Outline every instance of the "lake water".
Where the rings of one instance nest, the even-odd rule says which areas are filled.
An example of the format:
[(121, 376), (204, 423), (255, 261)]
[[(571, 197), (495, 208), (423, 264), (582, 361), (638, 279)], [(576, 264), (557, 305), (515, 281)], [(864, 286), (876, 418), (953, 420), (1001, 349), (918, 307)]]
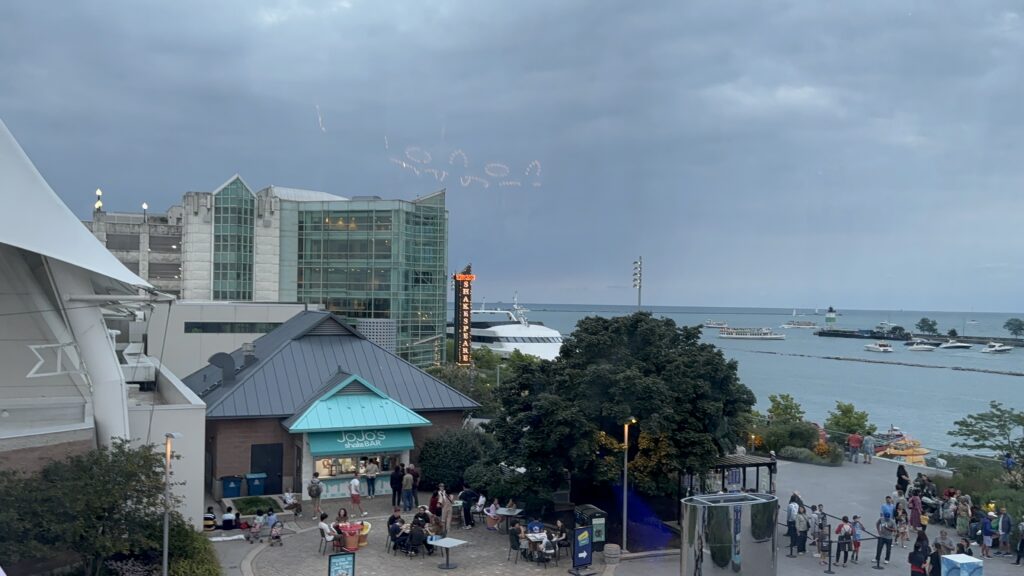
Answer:
[[(769, 394), (788, 393), (800, 402), (810, 420), (822, 423), (837, 399), (852, 403), (869, 413), (871, 421), (883, 430), (895, 424), (930, 448), (948, 449), (954, 439), (946, 434), (956, 420), (967, 414), (987, 410), (989, 401), (994, 399), (1014, 408), (1024, 409), (1024, 377), (951, 370), (960, 367), (1024, 372), (1024, 349), (996, 355), (981, 353), (977, 343), (972, 350), (910, 352), (899, 342), (894, 342), (895, 353), (881, 354), (863, 350), (870, 340), (818, 337), (809, 329), (782, 329), (778, 326), (792, 318), (793, 309), (712, 308), (690, 307), (644, 307), (658, 317), (667, 317), (682, 325), (697, 325), (709, 320), (725, 321), (732, 327), (769, 327), (786, 335), (785, 341), (734, 340), (717, 338), (718, 330), (706, 329), (703, 338), (721, 348), (727, 357), (738, 361), (740, 379), (757, 394), (759, 410), (767, 408)], [(936, 320), (941, 334), (954, 327), (959, 334), (997, 336), (1009, 336), (1002, 326), (1007, 319), (1021, 314), (843, 310), (837, 322), (838, 328), (871, 329), (884, 320), (910, 329), (924, 316)], [(530, 304), (528, 317), (569, 335), (580, 318), (595, 315), (608, 317), (632, 313), (636, 307), (614, 306)], [(928, 368), (856, 362), (809, 357), (784, 355), (837, 356), (922, 364), (939, 368)], [(797, 310), (801, 320), (810, 320), (824, 326), (823, 308), (817, 317), (812, 310)]]

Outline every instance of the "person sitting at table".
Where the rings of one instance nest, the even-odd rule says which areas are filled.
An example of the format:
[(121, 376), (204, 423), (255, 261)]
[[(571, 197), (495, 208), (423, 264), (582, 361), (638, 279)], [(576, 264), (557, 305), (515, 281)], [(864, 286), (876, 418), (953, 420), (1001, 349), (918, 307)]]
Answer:
[(484, 509), (484, 513), (487, 519), (487, 530), (497, 531), (497, 526), (500, 522), (500, 517), (497, 512), (500, 507), (498, 498), (494, 498), (490, 506)]
[(342, 507), (339, 510), (336, 516), (334, 524), (333, 523), (332, 527), (336, 533), (341, 533), (341, 525), (349, 522), (348, 514), (346, 509)]
[(388, 533), (393, 545), (397, 549), (406, 549), (408, 541), (408, 532), (405, 528), (405, 521), (400, 517), (393, 521), (393, 523), (389, 517)]
[(512, 509), (518, 509), (516, 501), (512, 498), (510, 498), (507, 503), (506, 502), (505, 508)]
[(533, 519), (528, 523), (527, 528), (528, 533), (542, 533), (544, 530), (543, 525), (539, 520)]
[(432, 516), (425, 505), (420, 505), (417, 512), (414, 516), (414, 521), (418, 521), (421, 526), (426, 526), (430, 524)]
[(567, 529), (561, 519), (556, 520), (555, 529), (552, 540), (558, 548), (569, 547), (570, 543), (568, 539)]
[(412, 522), (403, 526), (403, 530), (407, 533), (408, 537), (407, 544), (408, 549), (414, 551), (420, 545), (424, 546), (428, 555), (432, 555), (434, 551), (434, 547), (428, 541), (431, 532), (418, 522)]
[(391, 514), (387, 520), (387, 525), (389, 529), (397, 522), (402, 521), (400, 522), (404, 523), (404, 521), (401, 517), (401, 508), (398, 506), (394, 506)]
[(340, 536), (336, 530), (326, 522), (328, 515), (326, 512), (321, 512), (320, 519), (318, 526), (323, 535), (325, 540), (329, 542), (332, 542)]

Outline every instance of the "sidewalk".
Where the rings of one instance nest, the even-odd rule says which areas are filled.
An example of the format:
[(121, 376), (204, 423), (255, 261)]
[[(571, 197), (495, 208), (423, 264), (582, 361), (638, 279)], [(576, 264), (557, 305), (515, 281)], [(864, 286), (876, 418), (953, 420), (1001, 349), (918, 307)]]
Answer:
[[(827, 513), (837, 516), (860, 514), (868, 530), (874, 533), (874, 523), (885, 495), (891, 493), (895, 484), (897, 463), (876, 459), (872, 465), (846, 463), (841, 467), (835, 468), (780, 461), (778, 466), (777, 491), (781, 506), (785, 506), (793, 490), (797, 490), (806, 504), (824, 504)], [(679, 576), (680, 558), (673, 556), (623, 561), (615, 571), (615, 576)], [(822, 574), (827, 567), (818, 565), (817, 559), (809, 554), (793, 559), (786, 557), (788, 540), (781, 528), (777, 538), (779, 549), (777, 574), (788, 576), (809, 576)], [(882, 572), (871, 569), (875, 547), (874, 540), (863, 543), (860, 564), (848, 563), (847, 567), (833, 566), (833, 571), (839, 574), (853, 573), (874, 574)], [(1020, 575), (1024, 570), (1018, 566), (1013, 566), (1013, 559), (997, 558), (985, 560), (985, 576), (1001, 576)], [(910, 549), (893, 548), (890, 564), (881, 566), (893, 574), (909, 574), (907, 558)], [(938, 534), (939, 526), (928, 528), (928, 535), (933, 538)], [(908, 465), (908, 470), (913, 477), (917, 470)], [(780, 509), (780, 519), (784, 520), (785, 509)]]

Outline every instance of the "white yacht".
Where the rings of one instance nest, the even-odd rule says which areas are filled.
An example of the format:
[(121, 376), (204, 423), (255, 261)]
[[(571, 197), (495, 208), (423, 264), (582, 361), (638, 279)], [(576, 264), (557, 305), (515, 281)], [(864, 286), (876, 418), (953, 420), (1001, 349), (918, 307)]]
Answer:
[(894, 351), (890, 343), (879, 341), (864, 346), (865, 350), (875, 352), (890, 353)]
[(907, 349), (910, 351), (920, 352), (923, 351), (934, 351), (937, 346), (933, 345), (920, 342), (917, 342), (910, 345)]
[[(515, 303), (511, 310), (482, 308), (472, 310), (471, 323), (471, 347), (476, 348), (489, 348), (500, 356), (507, 357), (515, 350), (547, 360), (553, 360), (559, 355), (563, 339), (561, 333), (538, 322), (530, 323), (525, 316), (528, 310)], [(454, 337), (454, 323), (449, 323), (447, 329), (449, 337)]]
[(719, 331), (718, 338), (735, 339), (775, 340), (784, 340), (786, 335), (775, 333), (769, 328), (724, 328)]
[(995, 342), (989, 342), (980, 352), (987, 353), (1006, 353), (1012, 351), (1014, 347), (1003, 344)]
[(717, 329), (728, 328), (728, 324), (724, 321), (706, 320), (702, 325), (703, 327), (713, 329)]
[(971, 344), (959, 342), (953, 339), (951, 339), (946, 342), (938, 346), (939, 349), (968, 349), (973, 348)]

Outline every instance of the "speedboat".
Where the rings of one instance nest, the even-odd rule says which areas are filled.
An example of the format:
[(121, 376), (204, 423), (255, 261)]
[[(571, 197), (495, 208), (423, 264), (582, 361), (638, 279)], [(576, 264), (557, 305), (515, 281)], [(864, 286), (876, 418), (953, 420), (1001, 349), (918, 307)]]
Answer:
[(973, 348), (971, 344), (959, 342), (953, 339), (951, 339), (946, 342), (938, 346), (939, 349), (968, 349)]
[(903, 343), (906, 346), (923, 345), (930, 346), (934, 348), (940, 346), (942, 342), (933, 340), (929, 340), (924, 338), (914, 338), (910, 340)]
[(936, 348), (936, 346), (930, 344), (920, 343), (913, 343), (908, 348), (909, 351), (934, 351)]
[(890, 343), (879, 341), (864, 346), (865, 350), (875, 352), (890, 353), (894, 351)]
[(724, 321), (706, 320), (702, 325), (703, 327), (708, 328), (717, 329), (728, 328), (728, 324)]
[(1012, 351), (1014, 347), (1003, 344), (995, 342), (989, 342), (980, 352), (987, 353), (1006, 353)]

